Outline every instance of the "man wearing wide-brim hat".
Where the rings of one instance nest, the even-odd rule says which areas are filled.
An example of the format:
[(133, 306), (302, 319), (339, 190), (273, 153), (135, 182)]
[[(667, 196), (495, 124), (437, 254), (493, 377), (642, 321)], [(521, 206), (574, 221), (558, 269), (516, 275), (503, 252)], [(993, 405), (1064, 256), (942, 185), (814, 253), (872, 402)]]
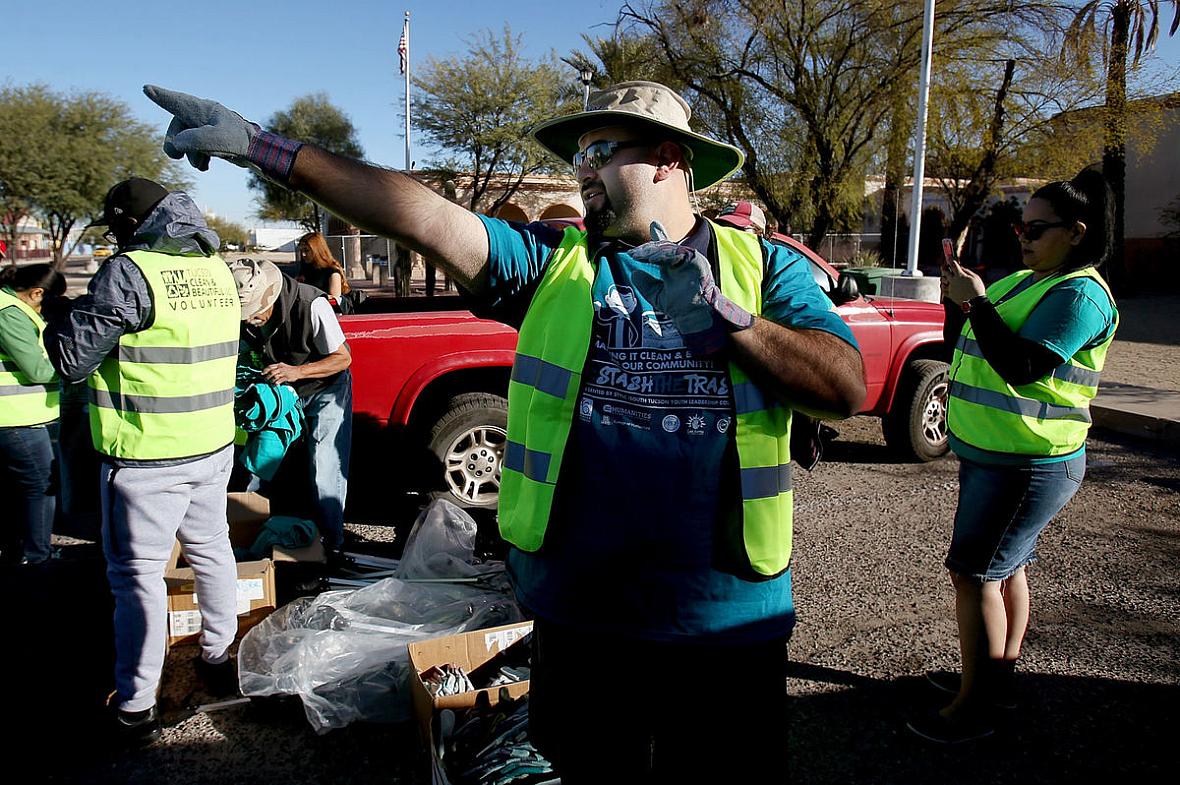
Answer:
[(858, 410), (864, 395), (861, 360), (851, 334), (815, 284), (806, 259), (748, 233), (710, 223), (693, 212), (692, 191), (725, 180), (743, 163), (742, 151), (691, 130), (689, 106), (673, 90), (652, 82), (625, 82), (591, 94), (586, 111), (545, 122), (532, 132), (538, 143), (573, 167), (585, 205), (585, 230), (512, 223), (469, 213), (403, 174), (378, 169), (270, 134), (213, 102), (148, 86), (147, 95), (174, 115), (164, 149), (204, 169), (211, 154), (226, 157), (313, 197), (354, 224), (396, 239), (440, 265), (496, 317), (521, 329), (508, 392), (509, 418), (500, 489), (499, 524), (518, 601), (535, 617), (530, 699), (531, 738), (568, 783), (644, 780), (766, 782), (785, 780), (785, 644), (794, 622), (789, 569), (792, 505), (788, 442), (792, 408), (825, 417), (846, 416)]

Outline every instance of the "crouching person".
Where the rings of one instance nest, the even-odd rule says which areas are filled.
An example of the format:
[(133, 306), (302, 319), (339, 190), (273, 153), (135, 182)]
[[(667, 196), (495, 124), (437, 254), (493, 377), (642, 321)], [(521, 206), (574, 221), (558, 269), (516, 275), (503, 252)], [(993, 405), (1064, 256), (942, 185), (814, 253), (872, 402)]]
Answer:
[(330, 566), (340, 566), (347, 560), (343, 553), (344, 513), (352, 436), (352, 404), (351, 355), (338, 320), (324, 292), (285, 275), (272, 262), (242, 258), (230, 264), (241, 301), (242, 339), (252, 357), (247, 361), (258, 367), (264, 380), (273, 384), (290, 384), (299, 395), (305, 418), (305, 435), (314, 502), (314, 518), (321, 531)]

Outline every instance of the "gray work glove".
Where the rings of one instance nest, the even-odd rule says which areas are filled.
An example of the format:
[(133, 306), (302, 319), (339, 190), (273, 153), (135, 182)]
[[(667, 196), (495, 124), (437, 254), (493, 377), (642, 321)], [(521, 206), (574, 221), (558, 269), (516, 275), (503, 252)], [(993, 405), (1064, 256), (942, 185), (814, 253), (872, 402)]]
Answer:
[(147, 97), (174, 116), (165, 134), (164, 153), (175, 159), (186, 156), (192, 166), (203, 172), (209, 169), (210, 156), (215, 155), (240, 166), (248, 166), (280, 184), (287, 184), (297, 154), (302, 143), (270, 133), (216, 102), (152, 85), (145, 85), (143, 89)]
[[(651, 225), (652, 241), (629, 251), (633, 259), (659, 265), (661, 269), (661, 279), (649, 279), (642, 287), (653, 306), (670, 317), (685, 340), (686, 346), (696, 354), (711, 354), (725, 348), (728, 333), (747, 329), (754, 324), (754, 316), (723, 295), (713, 276), (708, 259), (694, 249), (671, 242), (661, 224), (653, 221)], [(646, 274), (637, 270), (635, 278), (647, 278)]]

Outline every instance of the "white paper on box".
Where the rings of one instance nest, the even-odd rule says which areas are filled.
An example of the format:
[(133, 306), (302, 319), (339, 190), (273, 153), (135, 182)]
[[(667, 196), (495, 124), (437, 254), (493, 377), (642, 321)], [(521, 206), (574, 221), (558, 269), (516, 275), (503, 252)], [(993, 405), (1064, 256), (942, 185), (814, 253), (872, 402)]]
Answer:
[(485, 634), (484, 638), (486, 650), (489, 652), (498, 650), (502, 651), (516, 641), (529, 633), (531, 627), (521, 627), (512, 629), (495, 631)]
[(248, 602), (254, 600), (260, 600), (264, 598), (263, 578), (250, 578), (237, 580), (237, 590), (239, 602), (244, 599)]
[(199, 610), (169, 611), (169, 632), (171, 637), (183, 637), (201, 632), (201, 616)]
[[(264, 587), (262, 578), (242, 578), (237, 580), (236, 591), (236, 611), (238, 615), (249, 612), (251, 601), (265, 599)], [(199, 605), (199, 599), (195, 590), (191, 597), (194, 605)]]

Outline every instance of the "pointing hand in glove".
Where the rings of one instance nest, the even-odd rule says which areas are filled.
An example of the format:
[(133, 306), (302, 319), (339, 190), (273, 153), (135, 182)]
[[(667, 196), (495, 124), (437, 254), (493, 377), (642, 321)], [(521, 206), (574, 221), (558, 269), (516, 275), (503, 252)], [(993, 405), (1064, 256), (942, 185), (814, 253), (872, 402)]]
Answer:
[(211, 155), (220, 157), (240, 166), (250, 166), (266, 177), (281, 184), (286, 184), (302, 143), (270, 133), (216, 102), (152, 85), (145, 85), (143, 89), (147, 97), (174, 116), (166, 132), (163, 148), (165, 153), (176, 160), (186, 155), (192, 166), (202, 171), (208, 170)]
[(691, 351), (701, 354), (713, 354), (726, 346), (727, 333), (747, 329), (754, 324), (754, 316), (723, 295), (713, 276), (708, 259), (693, 248), (670, 242), (661, 224), (653, 221), (651, 225), (651, 241), (630, 251), (629, 255), (636, 260), (656, 264), (661, 268), (661, 278), (641, 287), (654, 306), (671, 318)]

